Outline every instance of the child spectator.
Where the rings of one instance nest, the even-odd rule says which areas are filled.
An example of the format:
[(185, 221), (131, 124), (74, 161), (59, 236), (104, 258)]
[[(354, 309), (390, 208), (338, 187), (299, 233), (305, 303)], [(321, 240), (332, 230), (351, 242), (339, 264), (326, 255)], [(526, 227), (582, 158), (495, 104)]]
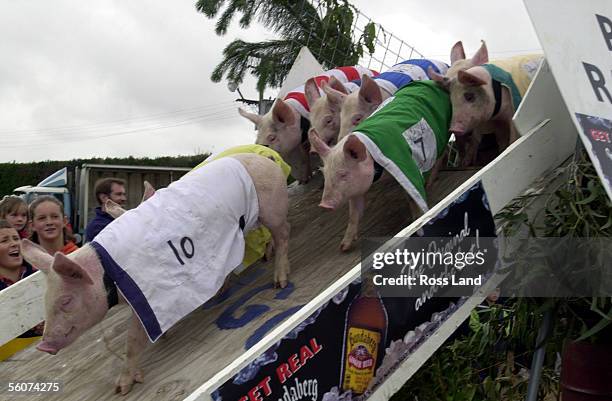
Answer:
[(28, 221), (28, 205), (21, 197), (13, 195), (7, 195), (0, 202), (0, 219), (6, 220), (10, 224), (18, 231), (20, 238), (29, 238)]
[(30, 204), (29, 211), (29, 216), (31, 220), (32, 231), (31, 240), (36, 243), (42, 246), (49, 254), (53, 255), (57, 252), (68, 254), (78, 249), (70, 232), (67, 228), (67, 220), (64, 214), (62, 203), (54, 197), (46, 195), (37, 198)]
[[(0, 291), (37, 271), (24, 261), (21, 254), (21, 243), (19, 235), (17, 231), (10, 223), (5, 220), (0, 220)], [(39, 339), (42, 334), (43, 328), (43, 323), (39, 325), (5, 344), (0, 346), (0, 362)]]

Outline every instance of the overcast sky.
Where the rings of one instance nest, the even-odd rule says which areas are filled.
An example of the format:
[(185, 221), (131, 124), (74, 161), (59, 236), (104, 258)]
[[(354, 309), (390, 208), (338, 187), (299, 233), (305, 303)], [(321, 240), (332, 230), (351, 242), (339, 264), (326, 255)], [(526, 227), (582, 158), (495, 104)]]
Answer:
[[(191, 154), (222, 149), (234, 145), (254, 142), (255, 134), (252, 125), (237, 114), (236, 94), (229, 92), (226, 82), (215, 84), (210, 81), (211, 71), (221, 59), (222, 48), (234, 38), (255, 41), (274, 37), (255, 23), (249, 31), (239, 29), (235, 23), (227, 35), (220, 37), (214, 34), (214, 21), (195, 11), (195, 0), (144, 0), (88, 2), (66, 1), (2, 0), (0, 19), (0, 147), (0, 161), (60, 160), (85, 157), (148, 156)], [(402, 1), (394, 0), (352, 0), (353, 4), (391, 33), (409, 43), (426, 56), (448, 61), (450, 46), (461, 38), (469, 55), (480, 45), (480, 39), (486, 40), (492, 58), (539, 51), (540, 47), (522, 2), (518, 0), (495, 1), (475, 0)], [(256, 98), (254, 80), (249, 79), (239, 87), (246, 98)]]

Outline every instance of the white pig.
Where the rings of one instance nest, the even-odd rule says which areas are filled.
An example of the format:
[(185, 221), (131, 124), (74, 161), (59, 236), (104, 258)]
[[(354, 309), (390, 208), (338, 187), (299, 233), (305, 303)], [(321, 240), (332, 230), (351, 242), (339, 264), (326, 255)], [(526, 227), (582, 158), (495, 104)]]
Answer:
[[(320, 138), (330, 146), (334, 146), (340, 127), (340, 113), (344, 100), (351, 90), (350, 86), (346, 86), (332, 76), (328, 83), (322, 82), (319, 88), (313, 78), (309, 79), (305, 85), (305, 93), (310, 108), (311, 130), (316, 131)], [(319, 93), (321, 88), (323, 94)]]
[[(288, 199), (285, 175), (274, 161), (257, 154), (237, 154), (211, 162), (204, 167), (191, 172), (165, 189), (157, 191), (153, 197), (115, 220), (100, 233), (99, 238), (67, 256), (57, 252), (53, 257), (35, 243), (23, 240), (23, 254), (27, 260), (46, 274), (47, 290), (45, 297), (46, 321), (42, 342), (37, 346), (39, 350), (53, 354), (71, 344), (84, 332), (102, 320), (112, 303), (112, 294), (119, 288), (134, 310), (127, 336), (127, 358), (116, 383), (116, 391), (126, 395), (134, 383), (144, 381), (138, 360), (148, 342), (147, 336), (152, 339), (150, 327), (146, 322), (124, 279), (115, 280), (117, 267), (126, 267), (121, 260), (112, 255), (131, 257), (147, 268), (141, 273), (146, 281), (139, 281), (133, 270), (131, 277), (141, 288), (148, 286), (156, 289), (157, 281), (146, 277), (155, 273), (146, 262), (151, 258), (161, 265), (183, 261), (187, 264), (192, 261), (199, 266), (217, 266), (220, 270), (208, 271), (204, 285), (206, 294), (213, 294), (224, 281), (223, 272), (228, 273), (237, 266), (224, 266), (242, 258), (245, 248), (230, 251), (227, 255), (222, 252), (198, 255), (199, 250), (220, 246), (217, 242), (205, 244), (197, 237), (190, 238), (191, 248), (184, 239), (195, 233), (206, 232), (207, 228), (196, 222), (193, 234), (183, 226), (169, 227), (167, 232), (179, 237), (169, 239), (164, 236), (166, 221), (182, 215), (188, 220), (203, 219), (212, 225), (216, 218), (225, 211), (224, 206), (210, 206), (211, 192), (219, 192), (245, 198), (245, 210), (227, 210), (227, 216), (242, 214), (240, 228), (246, 230), (257, 221), (271, 230), (276, 247), (274, 281), (281, 286), (286, 286), (289, 269), (288, 251), (289, 225), (287, 221)], [(170, 285), (173, 281), (164, 281), (163, 299), (155, 301), (147, 296), (146, 300), (153, 310), (158, 305), (171, 305), (170, 314), (182, 307), (184, 299), (165, 297), (170, 292), (185, 294), (193, 283), (187, 279), (179, 285)], [(188, 199), (189, 191), (201, 182), (211, 180), (210, 174), (218, 175), (223, 170), (223, 186), (202, 191), (204, 199)], [(237, 221), (219, 238), (237, 238), (242, 234)], [(190, 269), (175, 269), (173, 280), (177, 280)], [(131, 224), (142, 216), (149, 217), (140, 226), (131, 228)], [(153, 255), (142, 255), (142, 249), (152, 249)], [(163, 324), (165, 319), (156, 314), (159, 324)], [(168, 274), (169, 269), (164, 268), (161, 277)], [(129, 244), (142, 244), (141, 250)], [(179, 198), (182, 202), (165, 202)], [(183, 249), (174, 254), (170, 250)], [(242, 222), (246, 216), (246, 227)], [(154, 220), (160, 218), (161, 223)]]
[(348, 251), (358, 237), (358, 226), (365, 207), (365, 196), (375, 177), (383, 169), (392, 175), (410, 196), (421, 213), (427, 210), (424, 174), (433, 169), (446, 147), (449, 137), (448, 128), (451, 116), (451, 108), (448, 93), (431, 81), (415, 81), (397, 92), (383, 103), (371, 116), (355, 128), (354, 132), (339, 140), (337, 145), (331, 148), (312, 131), (309, 134), (311, 143), (322, 158), (325, 183), (320, 206), (333, 211), (349, 201), (349, 222), (340, 246), (342, 251)]
[[(308, 151), (307, 134), (310, 124), (310, 111), (306, 97), (304, 85), (289, 92), (283, 99), (277, 98), (269, 112), (264, 115), (253, 114), (239, 108), (239, 113), (257, 126), (258, 131), (256, 143), (267, 146), (277, 151), (291, 167), (291, 175), (302, 184), (310, 179), (312, 170), (310, 156)], [(320, 86), (322, 82), (328, 81), (332, 76), (342, 83), (347, 83), (352, 80), (359, 79), (361, 73), (365, 73), (369, 70), (359, 66), (353, 67), (340, 67), (325, 72), (314, 78)]]
[[(511, 121), (513, 115), (537, 68), (543, 56), (539, 55), (520, 56), (502, 60), (495, 60), (488, 64), (488, 50), (485, 41), (471, 59), (467, 61), (461, 40), (451, 48), (451, 66), (445, 76), (430, 70), (432, 78), (451, 93), (451, 99), (453, 106), (453, 119), (450, 129), (455, 136), (461, 165), (465, 167), (477, 164), (478, 149), (484, 134), (495, 133), (498, 152), (502, 151), (511, 143), (519, 137)], [(510, 76), (500, 73), (501, 86), (496, 83), (496, 91), (492, 85), (494, 83), (489, 74), (483, 74), (483, 69), (474, 67), (483, 66), (486, 70), (491, 64), (510, 72)], [(518, 88), (519, 96), (511, 96), (509, 91), (513, 88)]]

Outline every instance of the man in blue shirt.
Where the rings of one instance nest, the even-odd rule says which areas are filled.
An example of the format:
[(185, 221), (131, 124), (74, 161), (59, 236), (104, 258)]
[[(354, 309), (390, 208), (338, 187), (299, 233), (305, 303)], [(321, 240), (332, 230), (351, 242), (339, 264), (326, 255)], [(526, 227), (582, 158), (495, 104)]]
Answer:
[(94, 188), (96, 198), (100, 206), (95, 208), (95, 216), (88, 224), (86, 228), (86, 241), (88, 242), (93, 240), (97, 234), (105, 228), (108, 224), (114, 220), (106, 211), (105, 206), (107, 199), (110, 199), (124, 208), (127, 202), (126, 183), (123, 179), (112, 177), (108, 178), (103, 178), (97, 181)]

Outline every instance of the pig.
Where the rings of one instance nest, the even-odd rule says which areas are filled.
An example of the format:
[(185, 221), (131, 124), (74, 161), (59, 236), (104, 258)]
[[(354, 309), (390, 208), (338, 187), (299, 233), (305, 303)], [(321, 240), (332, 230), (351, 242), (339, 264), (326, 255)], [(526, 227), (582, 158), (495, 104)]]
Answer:
[(339, 81), (335, 77), (331, 77), (328, 83), (323, 82), (321, 85), (322, 95), (313, 77), (305, 83), (305, 93), (311, 112), (311, 130), (314, 130), (320, 138), (330, 146), (334, 145), (340, 129), (340, 112), (344, 101), (349, 93), (350, 89), (346, 87)]
[[(342, 104), (340, 115), (340, 127), (338, 133), (338, 139), (342, 138), (350, 132), (363, 120), (373, 113), (378, 107), (382, 103), (396, 92), (413, 81), (430, 79), (432, 71), (438, 74), (445, 74), (448, 68), (446, 64), (438, 60), (412, 59), (404, 61), (393, 66), (388, 70), (372, 78), (363, 75), (359, 90), (348, 94)], [(317, 134), (325, 141), (328, 135), (317, 130)]]
[[(457, 42), (451, 50), (451, 66), (445, 77), (433, 72), (431, 77), (450, 92), (453, 106), (453, 118), (450, 129), (456, 138), (456, 144), (459, 152), (461, 166), (466, 167), (477, 164), (478, 149), (484, 134), (494, 133), (498, 151), (502, 151), (518, 138), (518, 133), (512, 124), (512, 118), (522, 96), (527, 89), (542, 59), (542, 55), (525, 55), (502, 60), (495, 60), (488, 64), (488, 53), (485, 41), (471, 60), (466, 60), (461, 42)], [(493, 70), (495, 77), (490, 76)]]
[(433, 169), (443, 154), (449, 137), (448, 128), (451, 116), (451, 107), (448, 93), (431, 81), (416, 81), (400, 90), (386, 101), (367, 119), (355, 128), (353, 132), (339, 140), (335, 146), (330, 147), (311, 130), (309, 134), (310, 143), (320, 156), (323, 162), (324, 188), (320, 207), (334, 211), (348, 201), (349, 205), (349, 218), (347, 227), (339, 248), (344, 252), (350, 250), (358, 237), (358, 227), (365, 208), (365, 195), (376, 177), (383, 169), (393, 175), (414, 201), (409, 206), (414, 217), (427, 210), (427, 204), (425, 198), (425, 179), (423, 174)]
[[(451, 47), (450, 55), (451, 65), (445, 74), (440, 74), (432, 69), (429, 70), (430, 77), (448, 91), (450, 87), (451, 80), (456, 79), (459, 71), (464, 71), (472, 67), (484, 64), (488, 62), (488, 50), (485, 41), (482, 41), (481, 46), (471, 59), (467, 60), (462, 41), (458, 41)], [(466, 167), (472, 165), (480, 142), (480, 136), (473, 136), (470, 132), (464, 135), (455, 134), (455, 144), (459, 154), (459, 158), (461, 166)]]
[[(528, 55), (511, 58), (507, 60), (501, 60), (459, 71), (456, 79), (450, 79), (449, 90), (453, 107), (453, 117), (449, 130), (459, 137), (465, 136), (469, 132), (473, 133), (465, 147), (463, 165), (466, 166), (476, 164), (478, 149), (483, 135), (494, 132), (498, 151), (502, 152), (512, 143), (517, 140), (519, 136), (512, 119), (531, 80), (542, 58), (542, 55)], [(507, 65), (512, 66), (507, 70)]]
[[(89, 243), (67, 256), (60, 253), (50, 256), (44, 249), (28, 240), (23, 240), (23, 255), (27, 261), (41, 270), (46, 275), (47, 289), (45, 296), (46, 323), (42, 341), (38, 344), (37, 349), (54, 355), (59, 351), (73, 343), (84, 332), (102, 320), (113, 303), (107, 293), (116, 292), (114, 283), (108, 282), (107, 269), (103, 262), (95, 242)], [(251, 177), (257, 198), (258, 206), (257, 216), (259, 222), (271, 231), (276, 247), (274, 277), (274, 281), (282, 287), (286, 286), (289, 269), (288, 251), (289, 225), (287, 221), (288, 199), (285, 175), (274, 161), (257, 154), (236, 154), (228, 157), (237, 160)], [(148, 342), (147, 335), (137, 315), (133, 313), (127, 334), (126, 353), (126, 360), (117, 380), (115, 391), (125, 395), (130, 391), (134, 383), (143, 381), (143, 374), (139, 366), (139, 360)], [(114, 220), (100, 235), (128, 217), (127, 214)], [(144, 207), (150, 202), (144, 202), (137, 209)], [(123, 237), (118, 243), (125, 244)], [(172, 186), (164, 191), (172, 191)], [(206, 170), (213, 167), (206, 167), (201, 170)]]
[[(277, 151), (292, 168), (291, 174), (300, 183), (308, 182), (312, 174), (312, 165), (310, 157), (307, 132), (310, 127), (310, 109), (306, 98), (304, 85), (289, 92), (283, 99), (277, 98), (269, 112), (262, 116), (239, 109), (239, 114), (254, 123), (258, 130), (256, 143), (267, 146)], [(325, 72), (321, 75), (314, 78), (318, 85), (327, 81), (332, 77), (343, 83), (347, 83), (353, 80), (359, 79), (361, 73), (368, 73), (368, 69), (358, 66), (352, 67), (340, 67)]]

